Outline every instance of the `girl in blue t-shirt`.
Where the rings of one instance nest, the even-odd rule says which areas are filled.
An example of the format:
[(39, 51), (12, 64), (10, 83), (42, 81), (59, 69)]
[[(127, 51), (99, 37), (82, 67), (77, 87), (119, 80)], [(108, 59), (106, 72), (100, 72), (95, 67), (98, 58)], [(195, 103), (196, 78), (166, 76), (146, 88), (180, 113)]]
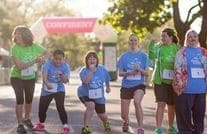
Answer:
[(120, 58), (117, 65), (118, 66), (119, 76), (124, 78), (122, 80), (121, 91), (121, 116), (124, 122), (122, 127), (122, 131), (124, 132), (128, 132), (130, 131), (129, 126), (129, 118), (128, 116), (129, 112), (129, 108), (131, 100), (132, 99), (134, 99), (135, 104), (134, 102), (136, 112), (137, 122), (137, 133), (142, 134), (144, 133), (143, 124), (143, 113), (141, 105), (141, 102), (145, 93), (145, 89), (146, 87), (144, 83), (145, 81), (145, 76), (148, 75), (148, 59), (146, 54), (139, 50), (138, 45), (138, 38), (135, 34), (131, 34), (129, 37), (129, 51), (125, 52)]
[(94, 110), (95, 110), (99, 118), (102, 120), (105, 131), (107, 132), (111, 130), (109, 125), (108, 118), (105, 111), (105, 106), (104, 87), (104, 82), (106, 87), (106, 92), (108, 93), (111, 91), (109, 83), (110, 79), (110, 77), (106, 69), (101, 65), (99, 65), (98, 55), (94, 52), (90, 51), (91, 52), (88, 52), (85, 58), (85, 67), (81, 70), (80, 74), (80, 78), (82, 82), (81, 86), (78, 87), (78, 96), (81, 102), (85, 105), (86, 109), (84, 115), (84, 126), (82, 129), (82, 134), (91, 134), (92, 132), (91, 128), (88, 125), (93, 115)]
[(42, 88), (41, 93), (39, 104), (39, 123), (38, 123), (34, 126), (33, 130), (42, 131), (44, 131), (45, 127), (44, 123), (46, 119), (46, 115), (50, 102), (54, 99), (55, 99), (57, 110), (59, 114), (60, 119), (63, 125), (62, 134), (67, 134), (71, 133), (72, 130), (69, 129), (68, 123), (68, 119), (67, 114), (65, 110), (64, 104), (65, 96), (65, 88), (64, 83), (67, 83), (69, 80), (70, 70), (69, 66), (64, 60), (64, 52), (61, 50), (55, 50), (53, 54), (53, 59), (46, 62), (43, 66), (43, 84)]
[(174, 89), (177, 94), (175, 97), (175, 105), (177, 125), (178, 126), (179, 134), (203, 134), (204, 130), (204, 122), (206, 106), (207, 78), (207, 51), (205, 48), (201, 48), (199, 44), (198, 36), (197, 32), (193, 30), (189, 30), (186, 34), (184, 47), (179, 50), (176, 56), (175, 63), (175, 73), (174, 84)]

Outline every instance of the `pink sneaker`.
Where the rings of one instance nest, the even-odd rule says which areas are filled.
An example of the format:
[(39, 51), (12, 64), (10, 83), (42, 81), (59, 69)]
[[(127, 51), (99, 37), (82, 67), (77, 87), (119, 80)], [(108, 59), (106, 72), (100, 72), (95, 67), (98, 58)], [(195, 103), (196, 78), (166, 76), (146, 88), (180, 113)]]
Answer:
[(70, 134), (69, 131), (70, 133), (70, 129), (68, 127), (64, 127), (62, 130), (62, 133), (60, 134)]
[(45, 128), (44, 124), (40, 123), (37, 123), (33, 128), (32, 130), (37, 131), (44, 131), (45, 129)]

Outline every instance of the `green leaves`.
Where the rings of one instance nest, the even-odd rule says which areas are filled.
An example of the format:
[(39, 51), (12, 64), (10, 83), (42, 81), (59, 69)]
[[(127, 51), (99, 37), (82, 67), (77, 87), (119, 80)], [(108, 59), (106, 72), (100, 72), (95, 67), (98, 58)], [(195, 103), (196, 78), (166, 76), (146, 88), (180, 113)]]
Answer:
[(153, 32), (155, 28), (160, 26), (167, 22), (172, 17), (169, 10), (169, 3), (166, 3), (162, 0), (120, 0), (116, 2), (114, 2), (113, 6), (108, 9), (108, 13), (104, 16), (102, 23), (108, 23), (112, 25), (118, 32), (126, 31), (129, 30), (138, 34), (142, 36), (148, 31)]

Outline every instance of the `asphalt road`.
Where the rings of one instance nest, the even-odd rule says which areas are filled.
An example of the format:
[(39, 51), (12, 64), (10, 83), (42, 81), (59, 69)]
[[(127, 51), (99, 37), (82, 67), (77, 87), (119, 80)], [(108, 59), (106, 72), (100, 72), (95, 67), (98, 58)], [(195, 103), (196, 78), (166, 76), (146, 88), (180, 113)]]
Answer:
[[(74, 134), (80, 134), (82, 126), (83, 113), (85, 109), (83, 105), (79, 100), (77, 96), (77, 88), (80, 83), (77, 73), (72, 73), (70, 83), (69, 85), (66, 85), (66, 89), (65, 108), (66, 108), (69, 120), (69, 124), (71, 125)], [(0, 88), (0, 134), (15, 134), (17, 125), (15, 115), (15, 98), (13, 90), (10, 85), (2, 85)], [(121, 129), (122, 123), (120, 115), (120, 101), (119, 97), (120, 83), (120, 79), (115, 82), (111, 82), (111, 87), (112, 91), (110, 94), (106, 94), (107, 103), (106, 104), (106, 109), (110, 122), (112, 130), (111, 134), (122, 134)], [(144, 114), (144, 128), (146, 134), (153, 134), (155, 127), (155, 111), (156, 105), (154, 97), (153, 89), (148, 88), (145, 95), (142, 103)], [(47, 118), (45, 123), (47, 132), (36, 132), (28, 131), (29, 134), (60, 134), (62, 126), (57, 113), (56, 108), (54, 101), (52, 101), (48, 110), (47, 114)], [(41, 87), (41, 83), (37, 83), (36, 85), (32, 113), (32, 121), (34, 124), (38, 122), (38, 106), (39, 98)], [(93, 134), (104, 134), (104, 130), (100, 121), (94, 113), (91, 123), (90, 123), (93, 129)], [(130, 124), (135, 132), (136, 128), (136, 120), (134, 107), (132, 101), (130, 109)], [(167, 120), (167, 114), (165, 110), (165, 115), (163, 123), (163, 128), (166, 134), (168, 129)], [(205, 118), (206, 125), (205, 123), (205, 133), (207, 134), (207, 115)]]

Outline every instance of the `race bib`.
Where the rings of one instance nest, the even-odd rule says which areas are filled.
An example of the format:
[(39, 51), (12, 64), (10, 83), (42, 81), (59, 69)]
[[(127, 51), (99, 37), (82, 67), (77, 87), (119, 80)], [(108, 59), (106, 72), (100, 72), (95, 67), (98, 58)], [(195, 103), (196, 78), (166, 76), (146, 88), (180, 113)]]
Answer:
[(30, 76), (34, 74), (34, 68), (35, 67), (31, 66), (25, 69), (21, 70), (21, 76)]
[(194, 78), (205, 78), (204, 69), (200, 68), (191, 68), (191, 77)]
[(96, 89), (89, 90), (89, 98), (93, 99), (97, 99), (102, 97), (103, 96), (102, 93), (102, 89), (100, 88)]
[(49, 83), (53, 86), (51, 87), (53, 88), (49, 89), (48, 88), (46, 85), (47, 84), (44, 84), (43, 89), (48, 92), (55, 93), (57, 92), (57, 83)]
[(163, 72), (163, 79), (167, 79), (172, 80), (173, 78), (173, 70), (164, 69)]
[(127, 76), (127, 80), (141, 80), (141, 75), (139, 74), (137, 75), (135, 75)]
[(136, 75), (131, 75), (126, 77), (127, 80), (141, 80), (141, 73), (140, 73)]

